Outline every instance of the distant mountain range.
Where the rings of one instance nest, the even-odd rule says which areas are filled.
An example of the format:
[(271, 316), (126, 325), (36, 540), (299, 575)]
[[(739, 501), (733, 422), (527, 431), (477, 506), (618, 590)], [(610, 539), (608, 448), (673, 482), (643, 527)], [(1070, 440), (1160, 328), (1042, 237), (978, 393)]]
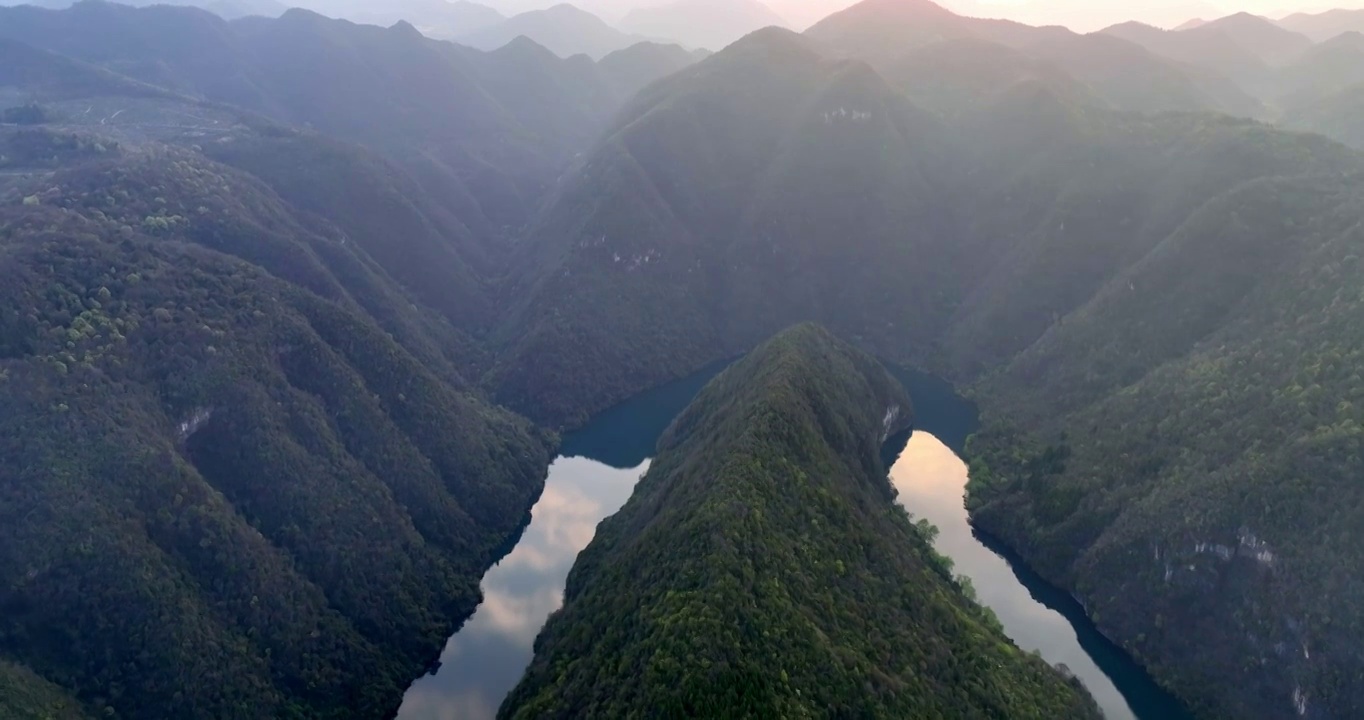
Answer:
[(1301, 34), (1317, 42), (1326, 41), (1344, 32), (1364, 32), (1364, 8), (1354, 10), (1332, 10), (1316, 14), (1301, 13), (1288, 16), (1279, 20), (1278, 24), (1287, 29)]
[(674, 0), (664, 4), (639, 8), (630, 11), (619, 24), (623, 29), (644, 36), (666, 38), (690, 47), (719, 50), (751, 32), (769, 26), (786, 26), (786, 21), (767, 6), (756, 0)]
[(304, 9), (230, 20), (198, 7), (132, 7), (88, 0), (65, 9), (0, 7), (0, 717), (91, 717), (386, 717), (480, 600), (480, 578), (518, 534), (541, 489), (560, 432), (644, 390), (744, 354), (673, 426), (635, 497), (584, 554), (506, 716), (722, 715), (741, 701), (792, 715), (946, 716), (953, 701), (981, 716), (1088, 717), (1092, 708), (1065, 675), (1016, 650), (895, 505), (874, 449), (910, 403), (872, 357), (932, 371), (967, 390), (981, 407), (982, 429), (968, 446), (971, 521), (1063, 592), (1159, 683), (1203, 716), (1256, 720), (1364, 717), (1364, 587), (1348, 569), (1364, 566), (1364, 232), (1364, 38), (1236, 14), (1175, 32), (1129, 23), (1090, 33), (965, 16), (924, 0), (868, 0), (797, 31), (763, 27), (713, 53), (635, 38), (573, 7), (507, 17), (438, 4), (406, 6), (481, 15), (485, 50), (427, 36), (408, 18), (359, 23)]
[(485, 50), (496, 49), (519, 37), (526, 37), (561, 57), (583, 54), (597, 60), (613, 52), (647, 40), (643, 35), (631, 35), (612, 27), (596, 16), (568, 4), (560, 4), (549, 8), (522, 13), (473, 33), (461, 35), (455, 39), (462, 44)]

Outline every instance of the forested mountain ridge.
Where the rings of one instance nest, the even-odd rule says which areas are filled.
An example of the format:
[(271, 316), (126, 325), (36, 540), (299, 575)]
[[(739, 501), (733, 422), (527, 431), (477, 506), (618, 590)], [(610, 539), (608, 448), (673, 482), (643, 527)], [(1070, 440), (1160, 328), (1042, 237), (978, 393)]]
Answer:
[(0, 711), (5, 717), (20, 718), (42, 718), (46, 720), (85, 720), (91, 717), (78, 702), (65, 691), (40, 678), (27, 669), (0, 659)]
[[(1155, 253), (1135, 266), (978, 389), (997, 413), (973, 446), (971, 501), (978, 524), (1018, 548), (1043, 574), (1078, 593), (1101, 628), (1131, 648), (1161, 680), (1210, 717), (1352, 717), (1364, 710), (1363, 658), (1352, 640), (1364, 626), (1356, 568), (1362, 551), (1351, 529), (1364, 525), (1358, 483), (1361, 439), (1357, 366), (1362, 295), (1354, 268), (1363, 239), (1357, 223), (1364, 204), (1357, 177), (1250, 183), (1206, 206)], [(1229, 683), (1231, 658), (1252, 658), (1244, 684)]]
[(1020, 352), (1126, 266), (1152, 250), (1201, 204), (1251, 178), (1357, 167), (1359, 159), (1325, 139), (1279, 132), (1250, 121), (1191, 114), (1138, 115), (1108, 111), (1040, 67), (1031, 77), (1004, 71), (1011, 54), (963, 63), (957, 42), (922, 50), (913, 67), (932, 67), (941, 78), (934, 86), (904, 80), (910, 98), (863, 62), (828, 60), (808, 38), (769, 28), (642, 92), (556, 192), (527, 236), (510, 294), (511, 311), (494, 337), (500, 358), (490, 382), (501, 401), (550, 425), (570, 422), (655, 383), (741, 352), (790, 323), (814, 318), (886, 357), (919, 363), (935, 362), (964, 381)]
[[(804, 38), (784, 30), (770, 29), (754, 34), (689, 69), (647, 89), (616, 121), (615, 128), (562, 186), (526, 240), (525, 259), (510, 296), (516, 301), (499, 337), (507, 343), (492, 381), (498, 398), (532, 417), (558, 424), (621, 399), (632, 391), (744, 350), (794, 321), (816, 318), (848, 330), (882, 299), (883, 284), (845, 283), (844, 272), (863, 277), (900, 264), (918, 249), (911, 242), (892, 242), (906, 225), (922, 238), (940, 223), (929, 181), (950, 141), (939, 122), (908, 102), (863, 64), (822, 59)], [(843, 223), (846, 236), (878, 240), (835, 247), (828, 232)], [(826, 304), (815, 288), (838, 289), (848, 302)], [(612, 368), (611, 387), (603, 387), (591, 367)], [(802, 217), (792, 197), (805, 197), (811, 215)], [(624, 292), (632, 299), (626, 307), (611, 300)], [(835, 212), (819, 203), (847, 199)], [(793, 273), (803, 274), (802, 283), (781, 283)]]
[(1061, 27), (1034, 27), (1010, 21), (971, 18), (958, 15), (928, 0), (868, 0), (834, 14), (804, 32), (831, 55), (863, 59), (882, 71), (919, 49), (949, 42), (967, 40), (1002, 45), (1033, 60), (1048, 63), (1087, 86), (1094, 95), (1118, 109), (1133, 111), (1215, 111), (1244, 116), (1257, 116), (1263, 112), (1258, 100), (1220, 71), (1174, 62), (1122, 37), (1103, 33), (1080, 35)]
[[(932, 367), (971, 387), (992, 420), (976, 451), (1000, 493), (977, 492), (979, 521), (1097, 612), (1100, 626), (1206, 716), (1279, 717), (1301, 692), (1321, 713), (1355, 713), (1359, 655), (1305, 619), (1327, 606), (1333, 623), (1356, 623), (1362, 596), (1324, 567), (1358, 552), (1357, 541), (1286, 538), (1292, 522), (1265, 521), (1261, 502), (1301, 502), (1285, 469), (1255, 469), (1255, 481), (1236, 482), (1236, 468), (1284, 467), (1301, 459), (1317, 427), (1332, 428), (1353, 414), (1350, 375), (1323, 375), (1318, 405), (1249, 395), (1261, 391), (1295, 397), (1297, 358), (1319, 343), (1348, 368), (1351, 285), (1341, 275), (1352, 252), (1351, 220), (1362, 157), (1323, 137), (1285, 132), (1254, 121), (1195, 113), (1117, 113), (1037, 65), (1010, 76), (1007, 52), (979, 63), (937, 62), (933, 53), (975, 40), (927, 46), (917, 64), (948, 70), (936, 85), (890, 80), (893, 71), (827, 59), (810, 39), (770, 29), (644, 91), (555, 197), (531, 235), (515, 311), (496, 337), (507, 342), (492, 378), (500, 399), (555, 424), (748, 347), (773, 326), (813, 317), (884, 357)], [(1301, 573), (1252, 583), (1233, 566), (1226, 594), (1207, 593), (1204, 581), (1166, 584), (1164, 561), (1128, 578), (1122, 567), (1190, 545), (1238, 552), (1243, 524), (1247, 546), (1295, 547)], [(1311, 338), (1284, 331), (1272, 307), (1295, 308), (1293, 318), (1341, 318)], [(1236, 689), (1246, 656), (1265, 666), (1254, 694)], [(1358, 465), (1346, 451), (1323, 483), (1343, 482)], [(1356, 522), (1348, 499), (1328, 515), (1330, 528)], [(1275, 664), (1281, 650), (1305, 639), (1309, 656)], [(1290, 605), (1270, 598), (1287, 583), (1298, 582)], [(993, 88), (989, 98), (958, 103), (973, 87)], [(1280, 305), (1265, 300), (1270, 292), (1296, 298)], [(1199, 491), (1221, 510), (1188, 499)], [(1283, 628), (1264, 618), (1280, 609)]]
[(659, 442), (657, 458), (623, 509), (603, 523), (569, 576), (564, 603), (536, 640), (536, 658), (498, 714), (505, 718), (633, 717), (642, 713), (664, 717), (947, 717), (1100, 718), (1099, 712), (1078, 684), (1010, 644), (989, 614), (966, 598), (921, 531), (895, 503), (879, 450), (888, 435), (911, 422), (910, 401), (900, 386), (874, 360), (812, 325), (792, 329), (765, 343), (712, 381), (676, 420)]
[(648, 40), (647, 36), (629, 34), (609, 25), (599, 17), (565, 2), (545, 8), (527, 11), (495, 24), (458, 38), (458, 42), (484, 50), (493, 50), (503, 46), (519, 37), (527, 38), (547, 48), (559, 57), (566, 58), (581, 54), (596, 60), (640, 42)]
[[(0, 138), (0, 439), (1, 528), (0, 661), (0, 712), (139, 717), (232, 715), (248, 704), (280, 718), (385, 713), (477, 600), (477, 580), (538, 493), (550, 438), (480, 396), (481, 389), (550, 427), (568, 426), (632, 393), (748, 350), (785, 326), (813, 319), (879, 356), (935, 370), (972, 389), (989, 421), (976, 446), (972, 503), (980, 524), (1085, 603), (1100, 627), (1207, 717), (1359, 716), (1361, 588), (1345, 568), (1358, 564), (1356, 360), (1361, 156), (1324, 138), (1190, 109), (1273, 115), (1359, 145), (1354, 37), (1273, 60), (1266, 91), (1119, 39), (963, 19), (922, 2), (877, 0), (840, 19), (845, 36), (763, 30), (700, 63), (680, 48), (639, 44), (601, 60), (559, 57), (525, 39), (488, 52), (426, 40), (410, 26), (360, 27), (305, 12), (229, 23), (187, 7), (135, 10), (89, 1), (62, 13), (0, 8)], [(895, 46), (907, 20), (938, 34)]]
[[(26, 7), (0, 7), (0, 36), (73, 57), (145, 82), (199, 98), (242, 108), (285, 124), (305, 126), (386, 154), (414, 176), (427, 191), (449, 196), (461, 222), (483, 235), (509, 236), (525, 222), (566, 161), (594, 138), (627, 97), (592, 63), (582, 64), (546, 53), (527, 60), (523, 53), (487, 53), (425, 38), (406, 22), (387, 28), (354, 24), (295, 9), (278, 18), (251, 17), (229, 23), (198, 8), (156, 6), (137, 9), (96, 0), (85, 0), (61, 11)], [(559, 86), (553, 93), (536, 89)]]
[(1310, 13), (1296, 13), (1278, 20), (1277, 24), (1287, 29), (1304, 35), (1317, 42), (1326, 42), (1344, 32), (1364, 32), (1364, 10), (1337, 9), (1314, 14)]
[(549, 442), (529, 424), (470, 395), (443, 337), (454, 337), (442, 320), (419, 309), (355, 243), (316, 216), (295, 210), (257, 180), (182, 149), (120, 145), (38, 129), (5, 131), (2, 155), (63, 159), (57, 173), (10, 176), (0, 199), (0, 395), (4, 466), (0, 473), (6, 540), (0, 560), (0, 652), (109, 717), (268, 715), (281, 718), (387, 714), (397, 707), (402, 691), (479, 601), (478, 581), (541, 488)]
[(1285, 125), (1305, 131), (1321, 133), (1360, 149), (1364, 149), (1364, 81), (1293, 109), (1284, 118)]

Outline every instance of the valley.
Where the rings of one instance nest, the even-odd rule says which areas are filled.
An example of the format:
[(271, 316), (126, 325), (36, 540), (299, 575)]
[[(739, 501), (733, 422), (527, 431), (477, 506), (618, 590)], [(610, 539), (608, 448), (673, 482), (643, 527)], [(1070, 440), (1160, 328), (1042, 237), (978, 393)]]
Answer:
[[(264, 16), (85, 0), (65, 9), (0, 6), (0, 604), (0, 712), (23, 717), (384, 717), (624, 715), (655, 703), (684, 715), (718, 711), (720, 699), (762, 713), (812, 714), (819, 703), (853, 712), (1032, 717), (1352, 718), (1364, 713), (1361, 499), (1364, 162), (1359, 104), (1363, 48), (1351, 13), (1276, 19), (1240, 13), (1171, 31), (1129, 22), (1087, 34), (959, 14), (924, 0), (865, 0), (806, 29), (722, 30), (738, 39), (713, 53), (599, 27), (581, 11), (482, 19), (484, 43), (450, 42), (398, 15), (377, 26), (283, 7)], [(864, 442), (873, 404), (910, 408), (871, 358), (928, 372), (906, 381), (917, 427), (897, 465)], [(637, 28), (682, 23), (695, 8), (683, 4), (634, 17)], [(882, 496), (888, 471), (905, 512), (939, 526), (938, 545)], [(585, 45), (546, 45), (501, 27), (511, 22)], [(990, 615), (934, 553), (950, 555)], [(771, 490), (796, 477), (805, 507)]]
[[(545, 491), (515, 549), (484, 578), (484, 606), (448, 643), (439, 669), (410, 688), (398, 717), (409, 720), (486, 719), (495, 717), (498, 705), (530, 663), (533, 642), (545, 620), (560, 605), (563, 583), (574, 560), (591, 539), (598, 523), (620, 508), (651, 463), (655, 443), (668, 424), (718, 371), (719, 367), (645, 393), (603, 413), (566, 438), (559, 457), (551, 465)], [(899, 503), (915, 517), (928, 521), (937, 529), (935, 547), (952, 562), (956, 575), (969, 578), (978, 601), (998, 617), (1007, 635), (1025, 650), (1037, 650), (1050, 663), (1064, 665), (1081, 679), (1108, 719), (1169, 720), (1187, 716), (1177, 702), (1157, 686), (1138, 665), (1101, 635), (1068, 596), (1031, 573), (1018, 558), (978, 537), (967, 521), (963, 500), (968, 468), (958, 456), (976, 425), (976, 409), (939, 378), (891, 367), (916, 403), (915, 430), (890, 437), (882, 448)]]

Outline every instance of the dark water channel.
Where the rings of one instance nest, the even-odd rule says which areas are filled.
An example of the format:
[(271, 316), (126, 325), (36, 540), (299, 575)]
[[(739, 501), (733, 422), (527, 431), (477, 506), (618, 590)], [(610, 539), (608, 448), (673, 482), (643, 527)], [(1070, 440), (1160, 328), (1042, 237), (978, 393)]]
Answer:
[[(490, 720), (531, 659), (533, 641), (549, 614), (560, 606), (565, 579), (578, 553), (591, 541), (597, 524), (624, 504), (640, 476), (647, 470), (656, 442), (671, 420), (723, 366), (716, 366), (691, 377), (641, 395), (598, 416), (583, 429), (566, 437), (560, 456), (551, 464), (544, 494), (533, 509), (531, 523), (512, 552), (483, 577), (484, 603), (445, 647), (438, 671), (416, 681), (406, 694), (398, 720)], [(940, 529), (936, 548), (954, 561), (956, 573), (970, 577), (981, 602), (994, 610), (1010, 637), (1024, 650), (1036, 650), (1052, 664), (1063, 663), (1085, 683), (1110, 720), (1182, 720), (1186, 713), (1119, 649), (1100, 635), (1072, 598), (1043, 581), (1006, 550), (971, 529), (963, 504), (967, 470), (960, 456), (967, 438), (976, 428), (976, 409), (939, 379), (918, 372), (896, 370), (915, 402), (918, 428), (887, 443), (887, 459), (896, 459), (890, 473), (901, 501), (915, 518), (926, 518)]]

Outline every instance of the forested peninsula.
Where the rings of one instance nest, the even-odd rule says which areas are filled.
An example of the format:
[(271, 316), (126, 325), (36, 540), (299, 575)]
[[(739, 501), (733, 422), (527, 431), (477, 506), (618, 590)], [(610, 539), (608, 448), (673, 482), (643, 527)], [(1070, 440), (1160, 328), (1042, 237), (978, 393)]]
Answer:
[(901, 387), (876, 361), (812, 324), (782, 332), (713, 380), (674, 422), (659, 444), (657, 458), (625, 507), (602, 524), (570, 574), (563, 609), (553, 616), (537, 641), (533, 665), (500, 710), (503, 718), (750, 717), (919, 717), (1100, 718), (1100, 713), (1078, 683), (1011, 644), (990, 614), (965, 596), (928, 537), (896, 503), (879, 450), (885, 438), (912, 423), (911, 402)]

